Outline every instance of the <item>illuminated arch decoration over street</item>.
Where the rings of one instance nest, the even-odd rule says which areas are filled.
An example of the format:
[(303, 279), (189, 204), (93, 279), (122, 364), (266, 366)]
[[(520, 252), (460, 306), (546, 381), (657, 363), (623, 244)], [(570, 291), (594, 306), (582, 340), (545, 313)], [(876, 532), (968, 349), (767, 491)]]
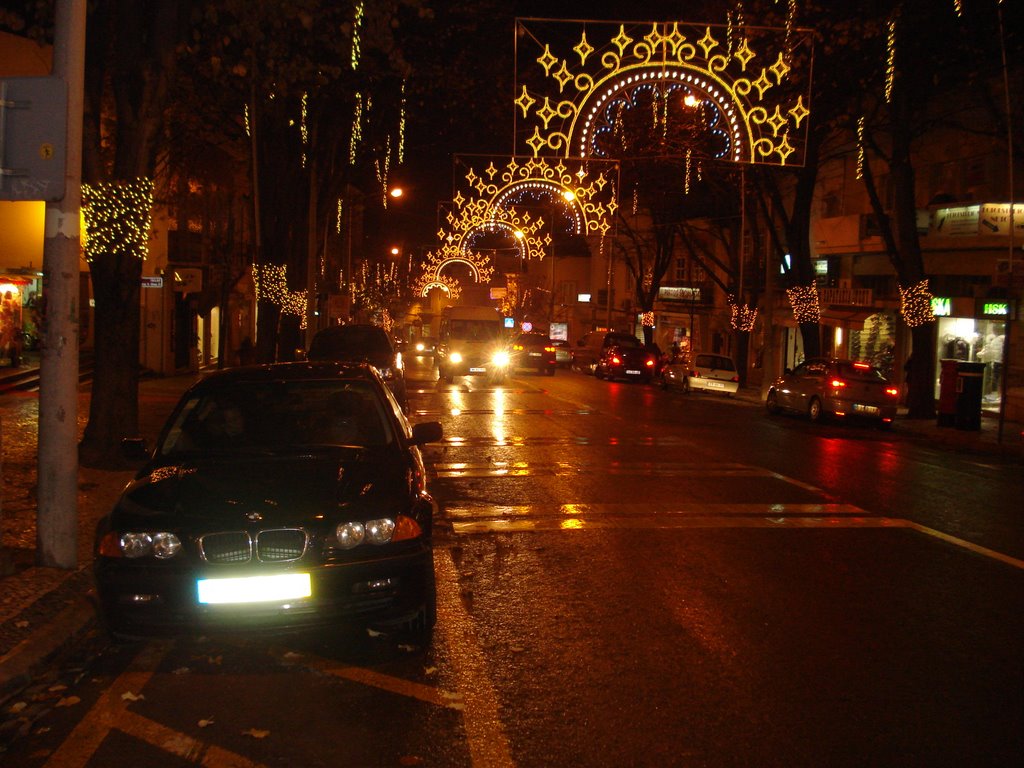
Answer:
[[(531, 204), (527, 200), (546, 197), (558, 206), (568, 225), (567, 234), (590, 236), (607, 236), (613, 228), (617, 206), (618, 162), (597, 160), (585, 161), (546, 157), (516, 156), (509, 157), (459, 156), (455, 162), (466, 171), (456, 181), (455, 203), (476, 218), (474, 225), (483, 230), (492, 229), (519, 213), (530, 223), (535, 223), (538, 231), (547, 228), (544, 220), (537, 223), (531, 220), (544, 217), (544, 211), (529, 211)], [(533, 243), (528, 240), (523, 245), (529, 249), (526, 258), (544, 258), (545, 250), (531, 247)], [(550, 246), (550, 237), (546, 237), (542, 245)]]
[(682, 91), (712, 115), (712, 129), (724, 160), (771, 165), (802, 165), (808, 124), (812, 44), (811, 31), (788, 26), (784, 29), (743, 26), (696, 25), (683, 22), (639, 23), (575, 22), (522, 19), (518, 21), (517, 55), (516, 143), (535, 156), (600, 158), (600, 136), (613, 118), (611, 106), (630, 103), (630, 93), (640, 88)]
[(468, 267), (475, 282), (489, 284), (494, 270), (487, 255), (462, 248), (459, 244), (449, 241), (442, 244), (439, 248), (428, 253), (421, 276), (414, 285), (414, 294), (425, 298), (433, 288), (439, 288), (447, 293), (450, 298), (457, 299), (461, 291), (461, 285), (456, 278), (441, 273), (447, 268), (456, 264), (462, 264)]

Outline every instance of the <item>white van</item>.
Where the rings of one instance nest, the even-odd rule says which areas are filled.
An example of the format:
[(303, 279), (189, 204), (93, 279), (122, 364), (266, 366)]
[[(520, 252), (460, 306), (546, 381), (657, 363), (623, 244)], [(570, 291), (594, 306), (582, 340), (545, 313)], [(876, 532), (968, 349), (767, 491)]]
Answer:
[(488, 306), (451, 306), (444, 309), (442, 314), (435, 353), (440, 379), (451, 383), (456, 375), (485, 375), (497, 382), (503, 381), (508, 371), (509, 360), (508, 339), (504, 326), (504, 317), (495, 309)]

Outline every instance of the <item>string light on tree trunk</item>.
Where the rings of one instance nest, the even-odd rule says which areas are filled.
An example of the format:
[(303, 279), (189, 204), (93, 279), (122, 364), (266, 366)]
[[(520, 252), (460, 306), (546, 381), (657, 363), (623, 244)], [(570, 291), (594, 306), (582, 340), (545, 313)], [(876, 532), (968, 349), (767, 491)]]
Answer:
[(816, 284), (812, 284), (805, 286), (797, 286), (787, 289), (786, 293), (792, 307), (794, 318), (798, 323), (820, 323), (820, 305)]
[(736, 298), (730, 295), (728, 299), (731, 317), (731, 325), (734, 329), (745, 332), (749, 332), (753, 330), (756, 320), (758, 311), (756, 306), (737, 303)]
[(914, 285), (907, 287), (899, 286), (901, 304), (900, 312), (909, 327), (913, 328), (935, 321), (932, 306), (932, 295), (929, 289), (929, 282), (927, 278)]
[(96, 184), (82, 184), (82, 193), (86, 225), (85, 256), (88, 262), (105, 255), (127, 255), (145, 259), (148, 252), (148, 246), (153, 196), (153, 183), (151, 179), (139, 178), (133, 181), (121, 182), (103, 182)]

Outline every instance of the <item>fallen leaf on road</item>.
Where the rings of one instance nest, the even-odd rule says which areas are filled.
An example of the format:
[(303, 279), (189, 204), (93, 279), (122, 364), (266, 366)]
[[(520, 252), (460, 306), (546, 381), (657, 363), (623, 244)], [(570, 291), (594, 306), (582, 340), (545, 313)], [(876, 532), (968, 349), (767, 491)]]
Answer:
[(269, 730), (251, 729), (247, 730), (249, 731), (243, 731), (242, 734), (244, 736), (249, 736), (258, 739), (262, 739), (269, 735)]
[(19, 629), (23, 629), (29, 626), (29, 622), (26, 620), (21, 620), (14, 623), (14, 626)]
[(143, 695), (138, 695), (131, 692), (126, 692), (121, 695), (122, 700), (131, 701), (137, 701), (142, 700), (146, 697)]
[(174, 670), (173, 670), (172, 674), (177, 675), (181, 675), (189, 673), (190, 671), (189, 667), (180, 667)]
[(63, 684), (55, 684), (47, 689), (48, 691), (53, 692), (62, 691), (67, 689), (67, 686)]
[(201, 729), (209, 726), (214, 723), (213, 717), (208, 719), (202, 719), (198, 721), (198, 725)]
[(55, 706), (59, 708), (60, 707), (69, 707), (77, 704), (81, 701), (79, 697), (75, 696), (68, 696), (60, 699)]
[(27, 702), (17, 702), (11, 706), (7, 711), (12, 714), (16, 714), (24, 710), (27, 706)]

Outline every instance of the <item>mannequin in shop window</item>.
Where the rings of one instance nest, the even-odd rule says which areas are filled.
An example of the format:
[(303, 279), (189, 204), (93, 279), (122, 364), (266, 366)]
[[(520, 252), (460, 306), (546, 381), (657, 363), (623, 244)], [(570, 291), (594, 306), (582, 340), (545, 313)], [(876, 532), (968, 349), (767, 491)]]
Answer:
[(955, 337), (948, 333), (944, 338), (944, 357), (948, 359), (968, 360), (970, 349), (968, 342), (959, 336)]
[(986, 364), (991, 370), (991, 377), (987, 377), (989, 385), (986, 389), (987, 393), (999, 390), (1003, 355), (1004, 339), (1002, 335), (989, 332), (984, 338), (982, 345), (977, 354), (978, 360)]

